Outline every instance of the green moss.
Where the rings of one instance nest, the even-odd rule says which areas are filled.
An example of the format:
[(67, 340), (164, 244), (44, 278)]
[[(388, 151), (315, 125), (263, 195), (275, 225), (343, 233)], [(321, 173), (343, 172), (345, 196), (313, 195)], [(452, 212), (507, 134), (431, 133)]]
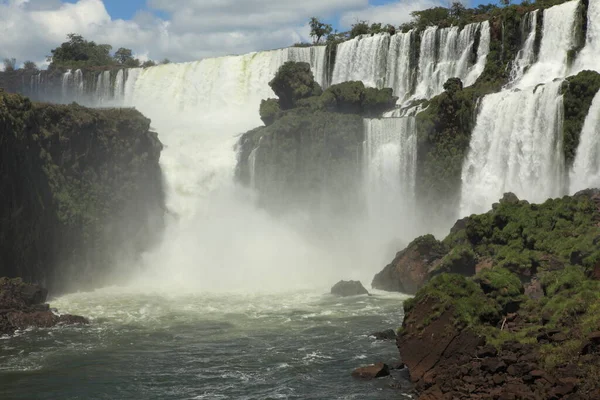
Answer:
[(268, 99), (266, 100), (262, 100), (260, 106), (259, 112), (261, 119), (267, 126), (273, 123), (279, 114), (281, 110), (278, 99)]

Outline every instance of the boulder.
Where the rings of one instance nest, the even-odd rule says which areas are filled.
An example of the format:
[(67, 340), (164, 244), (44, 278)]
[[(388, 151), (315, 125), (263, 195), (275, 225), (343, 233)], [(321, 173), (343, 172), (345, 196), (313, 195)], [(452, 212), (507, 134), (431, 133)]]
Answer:
[(331, 294), (343, 297), (360, 295), (369, 294), (369, 293), (359, 281), (340, 281), (334, 285), (331, 289)]
[(371, 336), (375, 337), (376, 340), (396, 340), (396, 334), (394, 330), (393, 329), (389, 329), (384, 331), (371, 333), (370, 337)]
[(380, 362), (380, 363), (358, 368), (352, 372), (352, 376), (359, 379), (370, 380), (377, 378), (384, 377), (390, 375), (390, 373), (388, 365)]
[(0, 278), (0, 335), (10, 335), (19, 329), (25, 329), (29, 327), (47, 328), (59, 325), (86, 324), (90, 322), (84, 317), (65, 314), (66, 315), (60, 315), (53, 312), (48, 305), (43, 303), (46, 299), (47, 293), (46, 289), (38, 285), (25, 283), (20, 279)]

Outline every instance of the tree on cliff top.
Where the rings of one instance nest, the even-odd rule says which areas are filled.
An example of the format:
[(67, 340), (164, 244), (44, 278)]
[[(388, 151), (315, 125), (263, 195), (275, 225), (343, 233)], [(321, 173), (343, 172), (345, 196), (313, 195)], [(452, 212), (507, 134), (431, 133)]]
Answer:
[(110, 54), (112, 46), (107, 44), (97, 44), (93, 41), (87, 41), (80, 35), (73, 33), (67, 34), (68, 41), (61, 44), (62, 45), (50, 51), (53, 54), (47, 58), (51, 61), (49, 68), (51, 69), (57, 67), (71, 67), (100, 66), (113, 65), (114, 61)]
[(288, 61), (280, 67), (275, 77), (269, 82), (269, 86), (273, 89), (274, 93), (279, 97), (279, 103), (282, 110), (293, 108), (298, 100), (309, 97), (321, 95), (322, 90), (319, 84), (315, 82), (309, 63)]
[(332, 33), (333, 29), (330, 24), (326, 24), (320, 21), (316, 17), (312, 17), (309, 23), (311, 29), (310, 36), (314, 39), (314, 43), (319, 43), (322, 37), (327, 36)]
[(13, 71), (16, 69), (16, 59), (14, 58), (5, 58), (3, 61), (4, 67), (4, 71), (8, 72)]

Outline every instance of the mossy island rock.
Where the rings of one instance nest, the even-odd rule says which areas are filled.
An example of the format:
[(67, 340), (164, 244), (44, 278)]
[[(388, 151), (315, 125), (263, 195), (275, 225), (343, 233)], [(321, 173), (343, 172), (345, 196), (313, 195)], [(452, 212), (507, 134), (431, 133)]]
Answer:
[[(518, 398), (596, 398), (600, 393), (600, 385), (595, 377), (600, 371), (600, 357), (597, 334), (600, 329), (600, 282), (594, 274), (600, 263), (600, 190), (587, 190), (572, 196), (549, 200), (542, 204), (530, 204), (508, 194), (486, 214), (474, 215), (458, 222), (450, 235), (439, 244), (445, 248), (446, 254), (439, 255), (429, 264), (431, 268), (415, 297), (404, 303), (405, 317), (397, 342), (401, 357), (409, 369), (411, 379), (422, 398), (467, 398), (476, 392), (480, 398), (497, 398), (502, 395)], [(474, 274), (440, 272), (442, 261), (457, 248), (469, 252), (468, 264), (476, 263)]]
[(235, 178), (243, 184), (251, 186), (258, 192), (261, 205), (275, 212), (319, 207), (333, 214), (352, 214), (361, 209), (360, 180), (364, 134), (363, 116), (380, 116), (383, 112), (394, 108), (397, 100), (390, 89), (366, 88), (362, 82), (346, 82), (330, 86), (324, 92), (314, 79), (308, 63), (286, 62), (269, 84), (278, 97), (263, 100), (259, 109), (260, 116), (266, 126), (256, 128), (243, 134), (239, 142), (239, 155)]
[(150, 129), (150, 120), (134, 109), (89, 109), (76, 104), (64, 105), (34, 103), (19, 95), (6, 93), (0, 89), (0, 223), (0, 260), (0, 276), (20, 277), (29, 282), (44, 282), (52, 292), (70, 289), (62, 285), (67, 281), (80, 289), (103, 285), (102, 279), (116, 260), (135, 256), (159, 239), (165, 207), (162, 177), (159, 162), (162, 146), (155, 132)]
[(78, 316), (64, 314), (58, 315), (51, 311), (47, 303), (45, 304), (47, 293), (46, 289), (38, 285), (25, 283), (19, 278), (11, 279), (4, 277), (0, 279), (0, 335), (12, 335), (17, 330), (32, 327), (47, 328), (59, 325), (87, 324), (90, 322), (86, 318)]
[(363, 286), (360, 281), (340, 281), (334, 285), (331, 289), (331, 294), (342, 297), (362, 295), (369, 295), (369, 293)]

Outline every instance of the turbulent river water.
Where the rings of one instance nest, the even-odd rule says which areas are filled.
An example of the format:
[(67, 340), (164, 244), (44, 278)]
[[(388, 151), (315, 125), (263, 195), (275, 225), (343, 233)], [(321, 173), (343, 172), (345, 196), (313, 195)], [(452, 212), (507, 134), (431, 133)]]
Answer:
[(402, 295), (381, 293), (368, 297), (337, 298), (318, 290), (265, 294), (219, 293), (174, 294), (127, 288), (110, 288), (90, 293), (74, 294), (52, 300), (51, 305), (63, 311), (89, 316), (92, 322), (89, 326), (42, 329), (20, 332), (15, 338), (0, 340), (0, 398), (7, 399), (360, 399), (409, 398), (408, 390), (390, 388), (391, 383), (408, 388), (406, 377), (401, 371), (392, 377), (370, 382), (355, 381), (350, 375), (353, 368), (376, 361), (394, 362), (399, 357), (393, 342), (379, 342), (369, 335), (372, 331), (398, 327), (402, 320)]

